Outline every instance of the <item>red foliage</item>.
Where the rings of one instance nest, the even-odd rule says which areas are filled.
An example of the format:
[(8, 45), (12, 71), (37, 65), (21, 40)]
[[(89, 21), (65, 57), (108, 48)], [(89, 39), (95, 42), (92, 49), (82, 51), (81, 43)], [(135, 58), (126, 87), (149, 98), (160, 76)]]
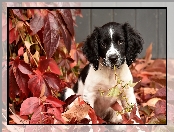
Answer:
[[(75, 43), (74, 25), (76, 25), (74, 17), (78, 15), (82, 17), (80, 9), (51, 9), (53, 10), (45, 9), (9, 9), (9, 29), (8, 33), (9, 37), (9, 66), (9, 98), (14, 108), (20, 107), (20, 116), (21, 117), (25, 115), (29, 121), (30, 124), (89, 124), (90, 120), (94, 124), (110, 123), (106, 122), (96, 115), (94, 110), (87, 104), (79, 98), (79, 95), (73, 95), (64, 102), (59, 99), (61, 92), (64, 88), (73, 86), (76, 80), (80, 70), (87, 62), (81, 50), (83, 43)], [(122, 115), (124, 124), (131, 124), (133, 123), (132, 119), (140, 124), (149, 123), (155, 123), (160, 124), (166, 122), (166, 77), (166, 64), (164, 60), (159, 59), (151, 60), (152, 54), (151, 55), (152, 45), (150, 45), (146, 53), (145, 59), (138, 59), (130, 68), (135, 81), (136, 82), (140, 80), (142, 81), (135, 86), (135, 91), (138, 103), (139, 110), (141, 115), (141, 119), (135, 115), (136, 107), (131, 111), (131, 115), (129, 119), (124, 114)], [(119, 111), (122, 109), (117, 102), (111, 106), (114, 110)], [(74, 101), (76, 101), (72, 109), (67, 110), (69, 105)], [(97, 131), (99, 128), (93, 125), (93, 129)], [(74, 130), (78, 128), (71, 127), (70, 129)], [(15, 109), (16, 113), (19, 113), (18, 109)], [(32, 4), (26, 2), (25, 5)], [(88, 114), (90, 119), (86, 118)], [(149, 90), (145, 90), (148, 88), (152, 88)]]

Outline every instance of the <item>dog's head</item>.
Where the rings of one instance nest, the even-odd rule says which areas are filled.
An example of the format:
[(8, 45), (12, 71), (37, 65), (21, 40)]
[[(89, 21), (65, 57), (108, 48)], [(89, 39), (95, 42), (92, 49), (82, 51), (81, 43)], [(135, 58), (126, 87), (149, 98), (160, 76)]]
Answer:
[(137, 54), (141, 52), (143, 48), (142, 46), (143, 42), (143, 40), (138, 32), (135, 31), (128, 23), (122, 24), (114, 22), (111, 22), (106, 24), (101, 27), (96, 27), (91, 35), (89, 35), (84, 43), (82, 50), (85, 55), (90, 63), (93, 64), (94, 69), (98, 71), (99, 61), (101, 57), (105, 66), (113, 68), (114, 64), (118, 69), (126, 60), (127, 65), (130, 66), (137, 56)]

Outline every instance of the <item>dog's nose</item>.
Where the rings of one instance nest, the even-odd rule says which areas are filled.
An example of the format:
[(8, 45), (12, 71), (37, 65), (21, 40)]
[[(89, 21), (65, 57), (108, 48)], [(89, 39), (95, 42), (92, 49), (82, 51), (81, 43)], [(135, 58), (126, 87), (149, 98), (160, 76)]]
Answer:
[(116, 61), (118, 58), (118, 56), (114, 54), (109, 56), (109, 60), (112, 62), (116, 62)]

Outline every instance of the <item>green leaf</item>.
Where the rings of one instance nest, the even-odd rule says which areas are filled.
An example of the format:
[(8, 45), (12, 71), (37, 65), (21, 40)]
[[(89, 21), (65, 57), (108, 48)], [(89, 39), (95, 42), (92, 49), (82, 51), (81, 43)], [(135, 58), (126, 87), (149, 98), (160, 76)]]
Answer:
[(112, 97), (116, 97), (120, 94), (120, 90), (119, 90), (118, 86), (114, 86), (116, 87), (111, 88), (108, 93), (107, 96)]
[(130, 87), (133, 87), (139, 82), (133, 83), (132, 84), (130, 80), (128, 84)]

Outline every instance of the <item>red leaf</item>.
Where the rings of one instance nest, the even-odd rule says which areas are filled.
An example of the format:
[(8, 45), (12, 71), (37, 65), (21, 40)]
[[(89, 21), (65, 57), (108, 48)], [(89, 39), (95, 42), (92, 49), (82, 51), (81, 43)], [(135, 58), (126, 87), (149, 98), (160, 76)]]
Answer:
[(65, 67), (68, 71), (69, 70), (71, 69), (71, 65), (74, 61), (72, 58), (67, 55), (66, 58), (62, 58), (60, 62), (59, 61), (59, 66)]
[(153, 60), (155, 61), (149, 66), (145, 69), (145, 71), (152, 72), (159, 72), (166, 73), (166, 65), (162, 59), (155, 59), (157, 60)]
[(49, 95), (46, 99), (46, 102), (51, 103), (53, 107), (62, 107), (62, 105), (66, 104), (62, 101), (54, 97), (50, 96)]
[(97, 117), (94, 110), (90, 108), (88, 112), (88, 114), (90, 117), (92, 121), (92, 124), (97, 124)]
[(20, 71), (24, 74), (33, 74), (32, 68), (31, 68), (29, 64), (25, 63), (24, 61), (20, 61), (18, 67)]
[(164, 100), (159, 100), (155, 105), (155, 110), (154, 111), (155, 115), (164, 114), (166, 114), (166, 101)]
[(61, 110), (58, 108), (49, 108), (47, 112), (53, 114), (57, 120), (59, 120), (63, 122), (65, 121), (63, 120), (61, 114)]
[(48, 66), (50, 68), (51, 72), (52, 72), (59, 75), (61, 74), (60, 71), (60, 70), (57, 64), (54, 59), (50, 58), (48, 59), (43, 59), (39, 61), (39, 64), (38, 69), (43, 73), (48, 70)]
[(27, 98), (26, 101), (25, 99), (21, 105), (20, 111), (20, 115), (26, 115), (33, 114), (36, 110), (37, 108), (38, 110), (39, 104), (39, 98), (35, 97), (29, 97), (31, 98)]
[(27, 17), (22, 14), (22, 9), (12, 9), (15, 15), (19, 17), (18, 18), (24, 21), (27, 20)]
[(74, 32), (73, 21), (71, 11), (70, 9), (59, 9), (59, 11), (61, 14), (66, 24), (68, 29), (71, 34), (71, 36), (74, 36)]
[(55, 12), (58, 14), (56, 14), (58, 19), (58, 22), (61, 34), (62, 35), (65, 46), (69, 54), (71, 47), (72, 41), (72, 37), (70, 33), (66, 27), (66, 25), (63, 20), (60, 19), (61, 17), (59, 12)]
[(30, 28), (33, 32), (33, 34), (36, 34), (40, 29), (41, 31), (41, 29), (44, 25), (44, 17), (41, 13), (40, 10), (37, 9), (37, 11), (35, 8), (34, 12), (35, 10), (34, 18), (31, 19), (30, 24)]
[(130, 119), (132, 119), (136, 121), (137, 123), (144, 124), (142, 120), (136, 115), (137, 107), (136, 109), (137, 106), (135, 104), (130, 114)]
[(166, 86), (165, 88), (161, 88), (156, 92), (154, 96), (156, 97), (160, 97), (161, 98), (166, 99)]
[(9, 94), (10, 98), (14, 99), (16, 96), (17, 95), (19, 95), (20, 91), (19, 86), (17, 84), (16, 79), (14, 75), (12, 67), (10, 67), (9, 72)]
[(27, 97), (28, 97), (29, 91), (28, 86), (29, 76), (25, 74), (24, 74), (17, 68), (15, 73), (14, 73), (16, 80), (17, 83), (20, 89), (26, 96)]
[(60, 84), (60, 80), (56, 74), (48, 72), (45, 72), (43, 75), (44, 80), (47, 82), (48, 86), (54, 89), (55, 90), (60, 91), (62, 88)]
[(31, 91), (32, 92), (34, 96), (39, 97), (40, 96), (43, 85), (45, 86), (45, 94), (46, 96), (51, 95), (51, 91), (46, 85), (42, 76), (38, 75), (33, 75), (35, 76), (32, 76), (28, 82), (28, 86)]
[(83, 43), (77, 44), (73, 43), (75, 44), (72, 44), (72, 48), (70, 52), (70, 54), (73, 60), (74, 59), (76, 62), (77, 64), (80, 59), (85, 65), (87, 61), (81, 50), (81, 48), (83, 45)]
[(24, 47), (20, 47), (18, 51), (18, 56), (22, 56), (24, 53)]
[(16, 32), (15, 28), (12, 28), (9, 32), (9, 44), (11, 44), (15, 39), (16, 41)]
[(45, 115), (41, 114), (43, 107), (43, 105), (40, 106), (38, 106), (37, 109), (35, 109), (34, 113), (31, 118), (30, 123), (31, 124), (42, 124), (43, 122), (42, 123), (43, 117)]
[(60, 34), (58, 33), (59, 29), (58, 22), (56, 20), (54, 15), (50, 13), (48, 13), (45, 17), (45, 22), (43, 34), (43, 39), (44, 47), (46, 51), (46, 54), (48, 58), (51, 58), (55, 52), (59, 44), (58, 41), (59, 43)]

